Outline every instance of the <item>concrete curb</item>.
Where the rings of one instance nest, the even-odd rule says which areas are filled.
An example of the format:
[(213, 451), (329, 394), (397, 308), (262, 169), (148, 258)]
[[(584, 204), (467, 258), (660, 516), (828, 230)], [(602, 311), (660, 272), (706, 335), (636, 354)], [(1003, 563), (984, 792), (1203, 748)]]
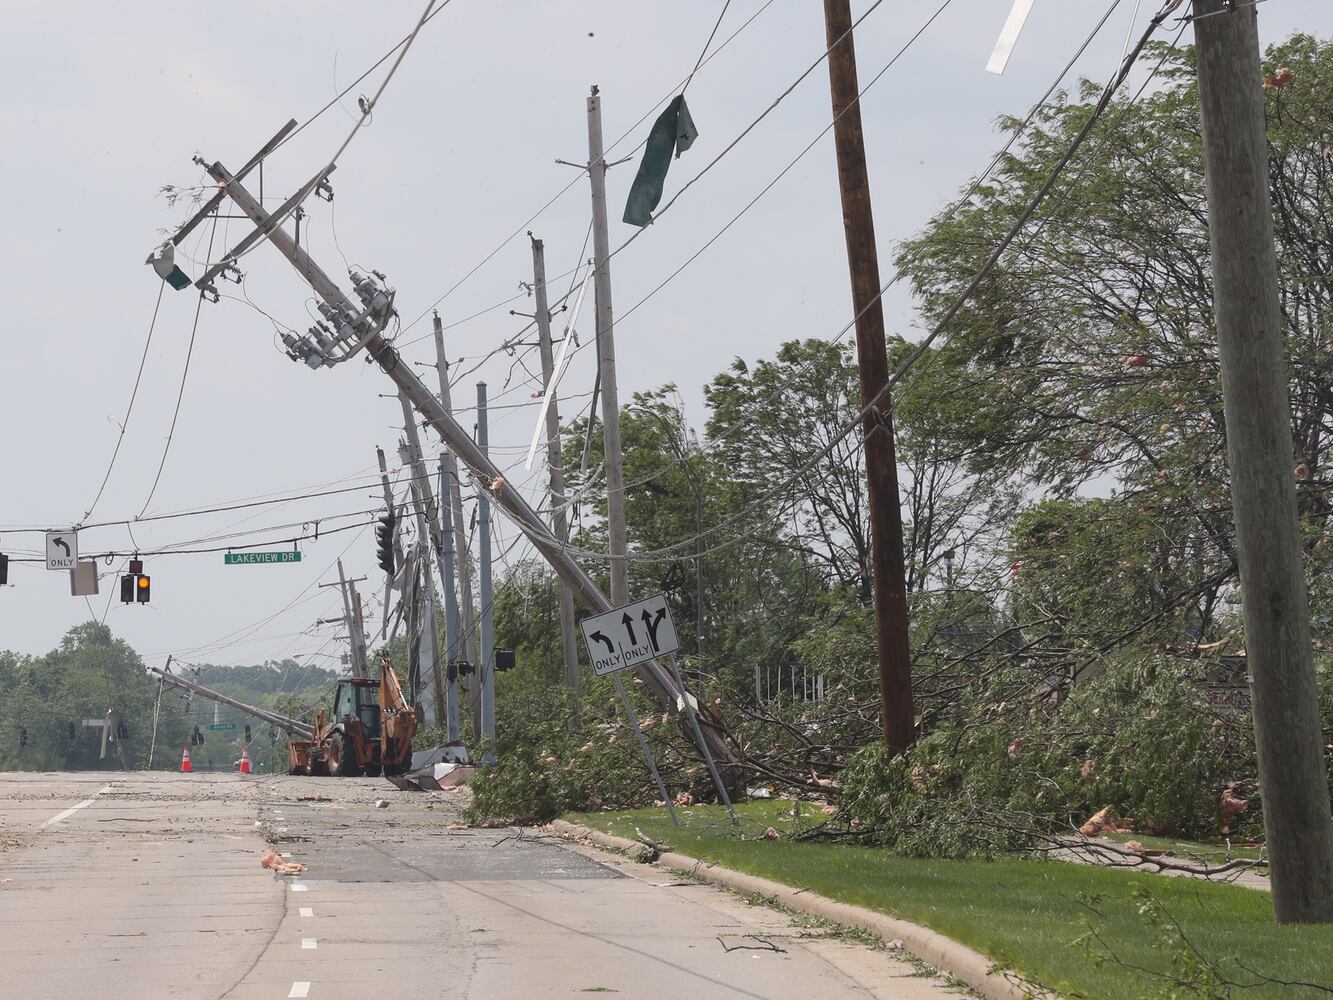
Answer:
[[(992, 959), (923, 926), (864, 908), (835, 901), (818, 894), (740, 872), (674, 852), (658, 855), (656, 863), (700, 880), (771, 899), (785, 907), (875, 935), (885, 942), (898, 941), (907, 952), (957, 979), (989, 1000), (1023, 1000), (1033, 996), (1048, 997), (1056, 996), (1020, 980), (1016, 975), (999, 970)], [(646, 845), (557, 819), (546, 828), (566, 839), (585, 840), (615, 851), (633, 855), (648, 849)]]

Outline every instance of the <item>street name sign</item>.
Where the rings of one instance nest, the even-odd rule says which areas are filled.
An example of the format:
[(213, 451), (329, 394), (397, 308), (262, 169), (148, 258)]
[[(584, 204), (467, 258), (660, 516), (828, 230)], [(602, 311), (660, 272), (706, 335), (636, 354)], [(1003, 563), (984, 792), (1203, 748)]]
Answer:
[(266, 552), (229, 552), (224, 554), (224, 565), (241, 565), (301, 562), (301, 552), (293, 550)]
[(237, 727), (236, 723), (232, 722), (228, 722), (224, 723), (213, 723), (208, 726), (209, 731), (234, 731)]
[(78, 558), (77, 531), (70, 530), (46, 532), (46, 561), (48, 570), (73, 570), (77, 566)]
[(599, 676), (604, 676), (679, 650), (679, 643), (665, 595), (659, 594), (600, 615), (581, 620), (580, 624), (594, 672)]

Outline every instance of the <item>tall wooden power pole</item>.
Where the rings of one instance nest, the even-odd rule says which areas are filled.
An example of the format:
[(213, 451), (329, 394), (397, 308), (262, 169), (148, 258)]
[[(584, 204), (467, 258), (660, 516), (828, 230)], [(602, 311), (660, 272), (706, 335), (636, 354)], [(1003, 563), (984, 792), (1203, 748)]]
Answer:
[[(824, 0), (829, 55), (828, 60), (837, 162), (854, 308), (862, 406), (872, 403), (889, 381), (889, 375), (878, 263), (859, 102), (850, 0)], [(903, 752), (915, 739), (903, 540), (891, 404), (887, 395), (880, 400), (878, 415), (871, 413), (863, 421), (871, 521), (871, 549), (876, 636), (879, 663), (883, 736), (890, 752)]]
[(613, 328), (614, 324), (609, 261), (610, 256), (605, 177), (608, 168), (604, 157), (599, 89), (594, 85), (587, 100), (589, 153), (588, 170), (591, 183), (596, 305), (596, 333), (602, 404), (605, 468), (607, 491), (607, 521), (611, 603), (616, 606), (627, 604), (629, 600), (623, 466), (620, 436), (619, 408)]
[[(451, 452), (445, 452), (445, 464), (451, 519), (454, 529), (454, 545), (457, 565), (459, 620), (464, 640), (459, 656), (474, 666), (480, 662), (478, 633), (472, 589), (471, 554), (463, 512), (461, 487), (456, 460)], [(440, 390), (439, 399), (446, 410), (452, 415), (451, 388), (441, 320), (437, 312), (433, 318), (434, 339), (437, 356), (437, 371)], [(467, 680), (468, 701), (475, 733), (481, 733), (481, 698), (477, 675), (474, 671)], [(442, 493), (441, 506), (446, 502)]]
[(1274, 907), (1278, 922), (1333, 922), (1333, 834), (1296, 505), (1292, 431), (1269, 186), (1267, 135), (1255, 4), (1217, 0), (1194, 0), (1198, 79), (1204, 147), (1215, 308), (1246, 643)]
[[(534, 280), (535, 312), (544, 385), (550, 397), (546, 411), (547, 460), (549, 473), (552, 530), (558, 540), (564, 544), (569, 538), (568, 516), (565, 506), (565, 490), (556, 389), (551, 384), (554, 371), (554, 353), (550, 327), (550, 316), (546, 280), (543, 241), (532, 237)], [(577, 729), (580, 706), (580, 679), (573, 591), (565, 582), (559, 581), (559, 617), (561, 626), (564, 679), (569, 690), (573, 712), (572, 722)]]

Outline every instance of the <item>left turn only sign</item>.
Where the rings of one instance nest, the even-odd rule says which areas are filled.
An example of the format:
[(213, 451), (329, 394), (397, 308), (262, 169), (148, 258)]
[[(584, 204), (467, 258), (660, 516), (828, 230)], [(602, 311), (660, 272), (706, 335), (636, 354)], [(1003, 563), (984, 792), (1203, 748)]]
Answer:
[(48, 570), (73, 570), (78, 562), (77, 532), (73, 530), (46, 532), (46, 561)]

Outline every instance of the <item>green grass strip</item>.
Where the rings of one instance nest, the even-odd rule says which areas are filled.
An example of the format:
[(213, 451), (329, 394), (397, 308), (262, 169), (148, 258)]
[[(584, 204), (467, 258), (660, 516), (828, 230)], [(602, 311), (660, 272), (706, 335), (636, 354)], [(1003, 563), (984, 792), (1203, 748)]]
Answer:
[[(569, 815), (568, 820), (634, 840), (637, 830), (686, 854), (849, 903), (920, 923), (969, 946), (1029, 978), (1069, 996), (1123, 1000), (1128, 997), (1230, 997), (1224, 985), (1209, 985), (1210, 970), (1246, 986), (1258, 980), (1245, 967), (1272, 978), (1333, 986), (1333, 926), (1276, 926), (1268, 893), (1236, 886), (1056, 862), (1017, 860), (982, 861), (905, 858), (872, 848), (790, 840), (792, 834), (826, 818), (807, 802), (793, 818), (791, 802), (768, 801), (742, 804), (740, 832), (734, 831), (721, 808), (706, 806), (677, 809), (685, 827), (676, 831), (663, 809)], [(1329, 998), (1322, 990), (1266, 984), (1233, 991), (1244, 998)], [(1192, 988), (1162, 983), (1153, 974), (1196, 983)], [(783, 836), (775, 841), (760, 838), (769, 825)], [(1097, 961), (1096, 954), (1113, 954), (1115, 961)], [(1154, 902), (1145, 909), (1145, 892)]]

